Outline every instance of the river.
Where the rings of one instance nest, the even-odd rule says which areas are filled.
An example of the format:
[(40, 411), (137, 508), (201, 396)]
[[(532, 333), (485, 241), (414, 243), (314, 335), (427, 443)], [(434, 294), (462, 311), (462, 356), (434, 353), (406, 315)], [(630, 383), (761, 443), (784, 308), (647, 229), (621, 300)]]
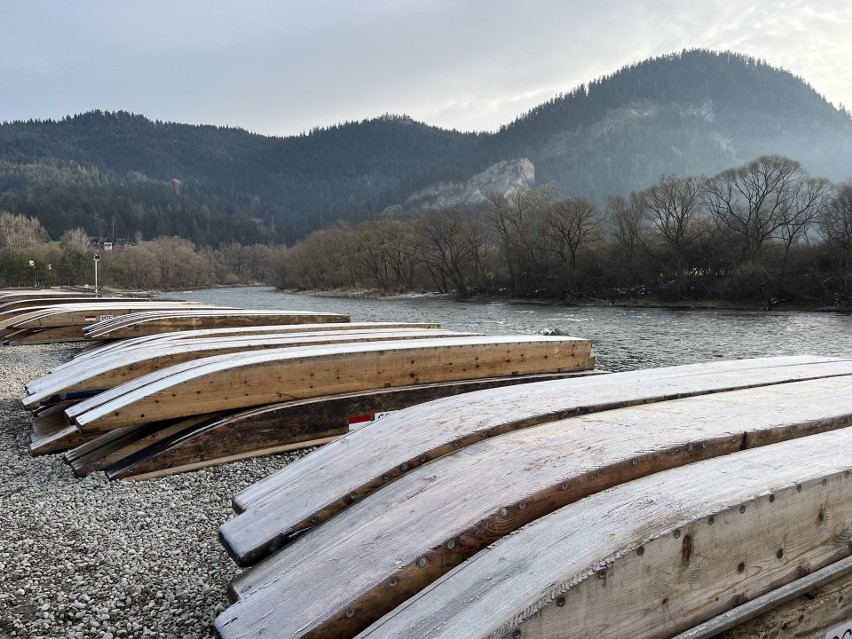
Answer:
[(643, 309), (610, 307), (567, 307), (499, 302), (458, 302), (421, 297), (400, 299), (377, 299), (310, 296), (280, 292), (268, 287), (181, 290), (178, 296), (207, 303), (246, 308), (327, 311), (348, 314), (353, 321), (422, 321), (437, 322), (447, 329), (495, 334), (534, 334), (556, 329), (563, 334), (592, 339), (598, 368), (613, 371), (703, 362), (715, 360), (795, 354), (809, 354), (852, 357), (852, 315), (831, 313), (718, 310)]

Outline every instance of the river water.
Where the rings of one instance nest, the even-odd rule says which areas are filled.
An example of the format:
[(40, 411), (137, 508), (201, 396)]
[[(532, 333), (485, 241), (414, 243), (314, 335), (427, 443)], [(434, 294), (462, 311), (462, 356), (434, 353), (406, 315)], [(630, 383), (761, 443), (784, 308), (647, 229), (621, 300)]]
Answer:
[(614, 371), (752, 357), (798, 354), (852, 357), (852, 315), (830, 313), (709, 310), (642, 309), (610, 307), (581, 308), (497, 302), (458, 302), (421, 297), (400, 299), (378, 299), (323, 297), (283, 293), (267, 287), (252, 287), (180, 291), (180, 297), (207, 303), (245, 308), (337, 312), (350, 315), (352, 321), (420, 321), (437, 322), (447, 329), (494, 334), (534, 334), (556, 329), (562, 334), (591, 339), (598, 369)]

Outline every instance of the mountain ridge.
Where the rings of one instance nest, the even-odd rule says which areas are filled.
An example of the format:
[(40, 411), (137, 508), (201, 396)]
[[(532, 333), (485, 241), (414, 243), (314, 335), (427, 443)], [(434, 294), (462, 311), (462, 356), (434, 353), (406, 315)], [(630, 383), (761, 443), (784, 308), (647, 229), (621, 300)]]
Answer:
[[(226, 242), (292, 242), (341, 218), (355, 224), (393, 206), (412, 206), (409, 198), (443, 184), (463, 184), (497, 164), (530, 160), (537, 184), (551, 183), (564, 195), (587, 197), (596, 202), (644, 188), (663, 174), (712, 174), (769, 152), (797, 158), (813, 174), (839, 180), (852, 175), (852, 115), (835, 107), (799, 77), (742, 54), (694, 49), (637, 62), (546, 101), (492, 133), (448, 131), (398, 114), (339, 124), (288, 137), (265, 136), (237, 128), (162, 122), (131, 113), (94, 111), (57, 120), (0, 123), (0, 208), (38, 217), (52, 236), (79, 225), (92, 235), (103, 235), (113, 221), (120, 236), (178, 234), (205, 245)], [(450, 201), (438, 193), (435, 202)]]

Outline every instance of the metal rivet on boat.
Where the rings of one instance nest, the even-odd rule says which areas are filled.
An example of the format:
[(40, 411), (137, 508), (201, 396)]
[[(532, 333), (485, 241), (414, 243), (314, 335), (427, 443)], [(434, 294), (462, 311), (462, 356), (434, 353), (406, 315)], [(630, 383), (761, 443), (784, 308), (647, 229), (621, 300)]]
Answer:
[(520, 629), (515, 629), (512, 635), (513, 639), (520, 639), (522, 635), (522, 633)]
[(450, 539), (447, 543), (446, 545), (449, 550), (455, 549), (456, 543), (454, 539)]
[(708, 523), (709, 525), (713, 525), (715, 521), (715, 517), (711, 515), (708, 519)]
[(318, 519), (318, 516), (314, 515), (312, 517), (311, 515), (310, 522), (313, 523), (317, 523)]
[(357, 494), (356, 492), (352, 492), (349, 496), (351, 500), (356, 500), (358, 495)]
[(736, 442), (737, 440), (737, 436), (732, 436), (731, 438), (731, 442)]
[(790, 432), (795, 432), (797, 429), (797, 425), (793, 424), (795, 425), (791, 425), (790, 430)]
[(384, 480), (388, 480), (390, 479), (390, 475), (387, 473), (386, 473), (382, 475), (382, 479)]
[(631, 460), (631, 464), (635, 466), (639, 464), (638, 459), (634, 458)]
[(769, 498), (769, 502), (772, 503), (775, 501), (775, 495), (770, 495)]
[(452, 444), (454, 448), (458, 448), (459, 447), (461, 442), (457, 439), (455, 440), (453, 440)]
[(603, 579), (607, 578), (606, 577), (606, 569), (600, 569), (597, 574), (598, 578)]
[(636, 551), (638, 553), (636, 554), (640, 556), (644, 555), (645, 550), (644, 547), (645, 546), (639, 546)]
[(561, 490), (565, 490), (568, 488), (568, 484), (567, 482), (563, 482), (560, 486)]
[(679, 530), (675, 530), (673, 533), (673, 534), (675, 538), (679, 538), (681, 535), (681, 531)]
[(565, 599), (564, 597), (560, 597), (556, 599), (556, 605), (559, 607), (563, 607), (565, 604)]
[(739, 509), (740, 514), (745, 513), (746, 509), (746, 507), (745, 505), (741, 505)]
[(688, 452), (692, 452), (694, 448), (694, 446), (692, 443), (688, 443), (686, 447), (686, 449)]
[(347, 609), (345, 614), (347, 618), (351, 618), (354, 617), (355, 612), (353, 608), (348, 608), (350, 609)]
[(518, 509), (521, 510), (525, 509), (527, 504), (526, 503), (525, 501), (521, 501), (518, 505)]
[(416, 563), (418, 567), (422, 568), (426, 565), (427, 561), (427, 559), (423, 556), (422, 556), (418, 558)]
[(779, 548), (777, 552), (776, 553), (776, 557), (779, 559), (783, 558), (784, 554), (784, 550)]
[(705, 441), (704, 443), (703, 441), (701, 445), (703, 449), (706, 449), (707, 447), (707, 442)]
[(603, 469), (598, 469), (596, 472), (596, 476), (602, 476), (603, 474)]
[(507, 517), (508, 515), (508, 510), (505, 508), (501, 508), (499, 512), (500, 516), (503, 517)]
[(406, 472), (408, 469), (409, 468), (408, 463), (403, 462), (399, 467), (402, 472)]
[(420, 458), (420, 462), (423, 463), (425, 463), (427, 458), (425, 457), (427, 456), (423, 455)]
[(395, 588), (398, 583), (398, 579), (394, 577), (389, 580), (388, 585), (391, 588)]

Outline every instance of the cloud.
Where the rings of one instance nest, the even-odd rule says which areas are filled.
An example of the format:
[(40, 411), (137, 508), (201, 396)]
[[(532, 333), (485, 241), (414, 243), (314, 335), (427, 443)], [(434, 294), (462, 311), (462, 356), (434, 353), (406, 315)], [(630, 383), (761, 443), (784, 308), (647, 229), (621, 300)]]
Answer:
[(233, 125), (268, 134), (291, 134), (317, 126), (391, 113), (404, 113), (431, 124), (465, 130), (492, 130), (554, 95), (646, 57), (694, 47), (735, 50), (760, 57), (805, 78), (835, 103), (852, 104), (851, 56), (852, 6), (828, 0), (754, 1), (705, 0), (696, 2), (603, 0), (593, 3), (553, 0), (522, 3), (506, 0), (362, 0), (353, 4), (334, 1), (212, 0), (40, 1), (8, 0), (3, 10), (9, 36), (0, 41), (0, 81), (6, 90), (0, 106), (0, 119), (57, 117), (94, 108), (131, 110), (158, 119)]

